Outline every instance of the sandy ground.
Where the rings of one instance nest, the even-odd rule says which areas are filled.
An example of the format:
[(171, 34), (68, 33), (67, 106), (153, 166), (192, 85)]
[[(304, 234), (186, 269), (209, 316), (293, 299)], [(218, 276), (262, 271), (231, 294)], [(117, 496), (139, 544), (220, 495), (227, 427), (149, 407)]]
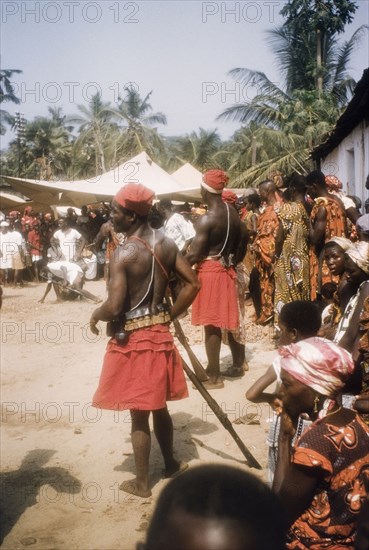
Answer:
[[(131, 550), (142, 539), (159, 494), (168, 481), (162, 478), (163, 465), (157, 442), (153, 435), (150, 461), (152, 497), (143, 500), (117, 490), (121, 481), (134, 478), (134, 464), (131, 446), (129, 412), (98, 411), (91, 406), (91, 399), (98, 382), (107, 336), (95, 337), (88, 331), (88, 319), (95, 305), (87, 300), (55, 304), (55, 295), (51, 292), (43, 305), (38, 302), (44, 290), (44, 284), (30, 284), (22, 289), (5, 288), (1, 314), (2, 406), (2, 435), (1, 440), (3, 501), (6, 509), (2, 548), (12, 550), (29, 546), (37, 550), (66, 549)], [(197, 391), (189, 385), (189, 399), (167, 404), (174, 422), (176, 456), (194, 466), (201, 463), (223, 463), (248, 469), (244, 457), (232, 438), (219, 422)], [(253, 472), (265, 480), (267, 448), (265, 442), (270, 413), (269, 407), (252, 405), (244, 397), (245, 391), (264, 371), (276, 353), (270, 331), (256, 326), (247, 320), (248, 341), (246, 354), (251, 368), (242, 379), (226, 380), (224, 389), (211, 391), (231, 421), (247, 413), (257, 413), (258, 424), (250, 425), (240, 424), (234, 425), (238, 434), (264, 468)], [(202, 329), (192, 327), (187, 316), (181, 322), (195, 353), (206, 364)], [(105, 289), (103, 281), (88, 282), (86, 289), (104, 299)], [(222, 370), (231, 364), (230, 348), (221, 346)], [(247, 307), (250, 320), (253, 307)]]

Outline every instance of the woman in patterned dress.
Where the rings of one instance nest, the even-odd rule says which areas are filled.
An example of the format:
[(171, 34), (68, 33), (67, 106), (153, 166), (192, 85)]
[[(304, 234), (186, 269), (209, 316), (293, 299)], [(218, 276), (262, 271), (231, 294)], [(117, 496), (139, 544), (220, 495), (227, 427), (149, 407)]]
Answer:
[[(286, 548), (300, 550), (337, 550), (341, 548), (354, 549), (358, 517), (366, 496), (369, 479), (369, 428), (355, 411), (339, 406), (340, 394), (347, 380), (351, 376), (354, 366), (350, 353), (331, 342), (315, 337), (279, 349), (282, 384), (280, 394), (283, 404), (278, 459), (273, 487), (286, 511), (289, 525)], [(298, 416), (302, 413), (307, 413), (313, 422), (297, 441), (291, 451), (291, 443)]]
[(275, 288), (274, 302), (275, 312), (279, 314), (284, 304), (297, 300), (309, 300), (310, 296), (309, 265), (309, 218), (304, 206), (304, 200), (306, 185), (304, 176), (295, 176), (290, 184), (289, 191), (290, 201), (283, 204), (278, 214), (281, 223), (276, 242), (276, 254), (277, 258), (274, 266)]

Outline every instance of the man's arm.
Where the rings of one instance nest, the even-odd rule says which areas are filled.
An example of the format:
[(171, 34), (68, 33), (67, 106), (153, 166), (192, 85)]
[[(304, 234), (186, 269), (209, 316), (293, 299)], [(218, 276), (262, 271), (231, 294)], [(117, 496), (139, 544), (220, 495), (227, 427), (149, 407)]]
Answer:
[(78, 232), (76, 231), (79, 235), (80, 235), (76, 244), (76, 248), (75, 257), (74, 259), (78, 261), (81, 257), (81, 256), (83, 249), (87, 243), (87, 242), (84, 236)]
[(102, 247), (103, 241), (107, 238), (109, 234), (109, 230), (106, 225), (107, 224), (103, 224), (101, 227), (92, 244), (92, 249), (95, 253), (100, 251)]
[(181, 279), (182, 285), (179, 293), (171, 311), (171, 318), (174, 319), (186, 310), (192, 303), (200, 289), (200, 284), (195, 272), (192, 269), (189, 263), (178, 250), (177, 252), (174, 270), (175, 274)]
[(246, 254), (247, 248), (247, 244), (249, 239), (249, 235), (247, 231), (246, 227), (240, 220), (240, 238), (236, 253), (235, 262), (237, 264), (243, 261), (244, 258)]
[(281, 255), (283, 247), (284, 239), (284, 234), (283, 225), (281, 221), (279, 219), (279, 223), (276, 235), (275, 242), (275, 255), (277, 259), (280, 255)]
[(281, 419), (281, 425), (278, 448), (278, 457), (273, 484), (273, 490), (279, 498), (285, 510), (288, 526), (292, 525), (310, 505), (314, 496), (318, 482), (322, 474), (317, 468), (310, 468), (294, 465), (291, 461), (291, 443), (294, 432), (294, 428), (292, 420), (286, 412), (282, 412)]
[(327, 212), (324, 207), (320, 207), (318, 210), (314, 227), (310, 227), (310, 238), (311, 242), (316, 248), (320, 248), (323, 246), (324, 242), (325, 233), (327, 220)]
[(93, 312), (90, 321), (90, 329), (95, 334), (99, 334), (99, 330), (96, 326), (99, 320), (107, 322), (114, 320), (122, 313), (127, 293), (127, 281), (125, 267), (126, 260), (130, 259), (132, 254), (131, 251), (123, 247), (115, 250), (112, 260), (110, 263), (110, 279), (108, 285), (108, 298), (102, 305)]
[(208, 215), (203, 215), (196, 225), (196, 234), (191, 244), (191, 248), (187, 254), (186, 257), (190, 264), (192, 265), (199, 262), (207, 256), (210, 248), (209, 241), (209, 228)]

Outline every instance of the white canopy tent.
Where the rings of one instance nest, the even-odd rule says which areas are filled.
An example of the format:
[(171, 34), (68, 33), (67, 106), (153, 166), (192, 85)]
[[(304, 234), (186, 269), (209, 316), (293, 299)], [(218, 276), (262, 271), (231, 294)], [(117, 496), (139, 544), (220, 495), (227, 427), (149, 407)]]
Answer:
[[(189, 163), (187, 163), (172, 173), (172, 177), (182, 185), (190, 189), (189, 194), (191, 194), (191, 198), (187, 198), (186, 200), (192, 200), (201, 201), (201, 190), (200, 190), (202, 179), (202, 173), (194, 167)], [(197, 191), (193, 191), (194, 188)]]
[(42, 210), (51, 212), (52, 211), (51, 207), (33, 200), (27, 200), (16, 195), (4, 191), (0, 191), (0, 211), (7, 212), (13, 210), (23, 212), (24, 208), (30, 205), (34, 211), (40, 211)]
[(196, 195), (198, 187), (191, 188), (182, 184), (171, 176), (151, 159), (146, 153), (142, 152), (114, 169), (99, 176), (89, 179), (73, 181), (47, 181), (1, 176), (5, 181), (11, 184), (14, 189), (35, 201), (46, 206), (54, 205), (79, 207), (86, 204), (110, 200), (122, 186), (129, 182), (140, 183), (154, 190), (157, 198), (169, 198), (175, 200), (193, 200), (191, 194)]

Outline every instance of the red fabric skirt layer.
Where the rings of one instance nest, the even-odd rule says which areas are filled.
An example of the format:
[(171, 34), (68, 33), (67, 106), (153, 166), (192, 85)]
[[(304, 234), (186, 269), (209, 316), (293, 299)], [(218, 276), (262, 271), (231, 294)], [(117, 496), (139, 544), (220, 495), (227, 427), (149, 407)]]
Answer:
[(174, 344), (173, 338), (167, 325), (154, 325), (154, 326), (133, 331), (130, 335), (127, 344), (119, 346), (113, 338), (108, 343), (98, 388), (93, 398), (92, 404), (97, 408), (115, 410), (158, 410), (166, 407), (166, 401), (182, 399), (189, 396), (179, 353)]
[(201, 289), (194, 301), (192, 305), (192, 325), (210, 325), (228, 330), (234, 330), (238, 328), (239, 320), (236, 281), (236, 274), (234, 268), (226, 268), (221, 265), (219, 261), (211, 260), (206, 260), (200, 264), (197, 270), (198, 277), (201, 283)]

